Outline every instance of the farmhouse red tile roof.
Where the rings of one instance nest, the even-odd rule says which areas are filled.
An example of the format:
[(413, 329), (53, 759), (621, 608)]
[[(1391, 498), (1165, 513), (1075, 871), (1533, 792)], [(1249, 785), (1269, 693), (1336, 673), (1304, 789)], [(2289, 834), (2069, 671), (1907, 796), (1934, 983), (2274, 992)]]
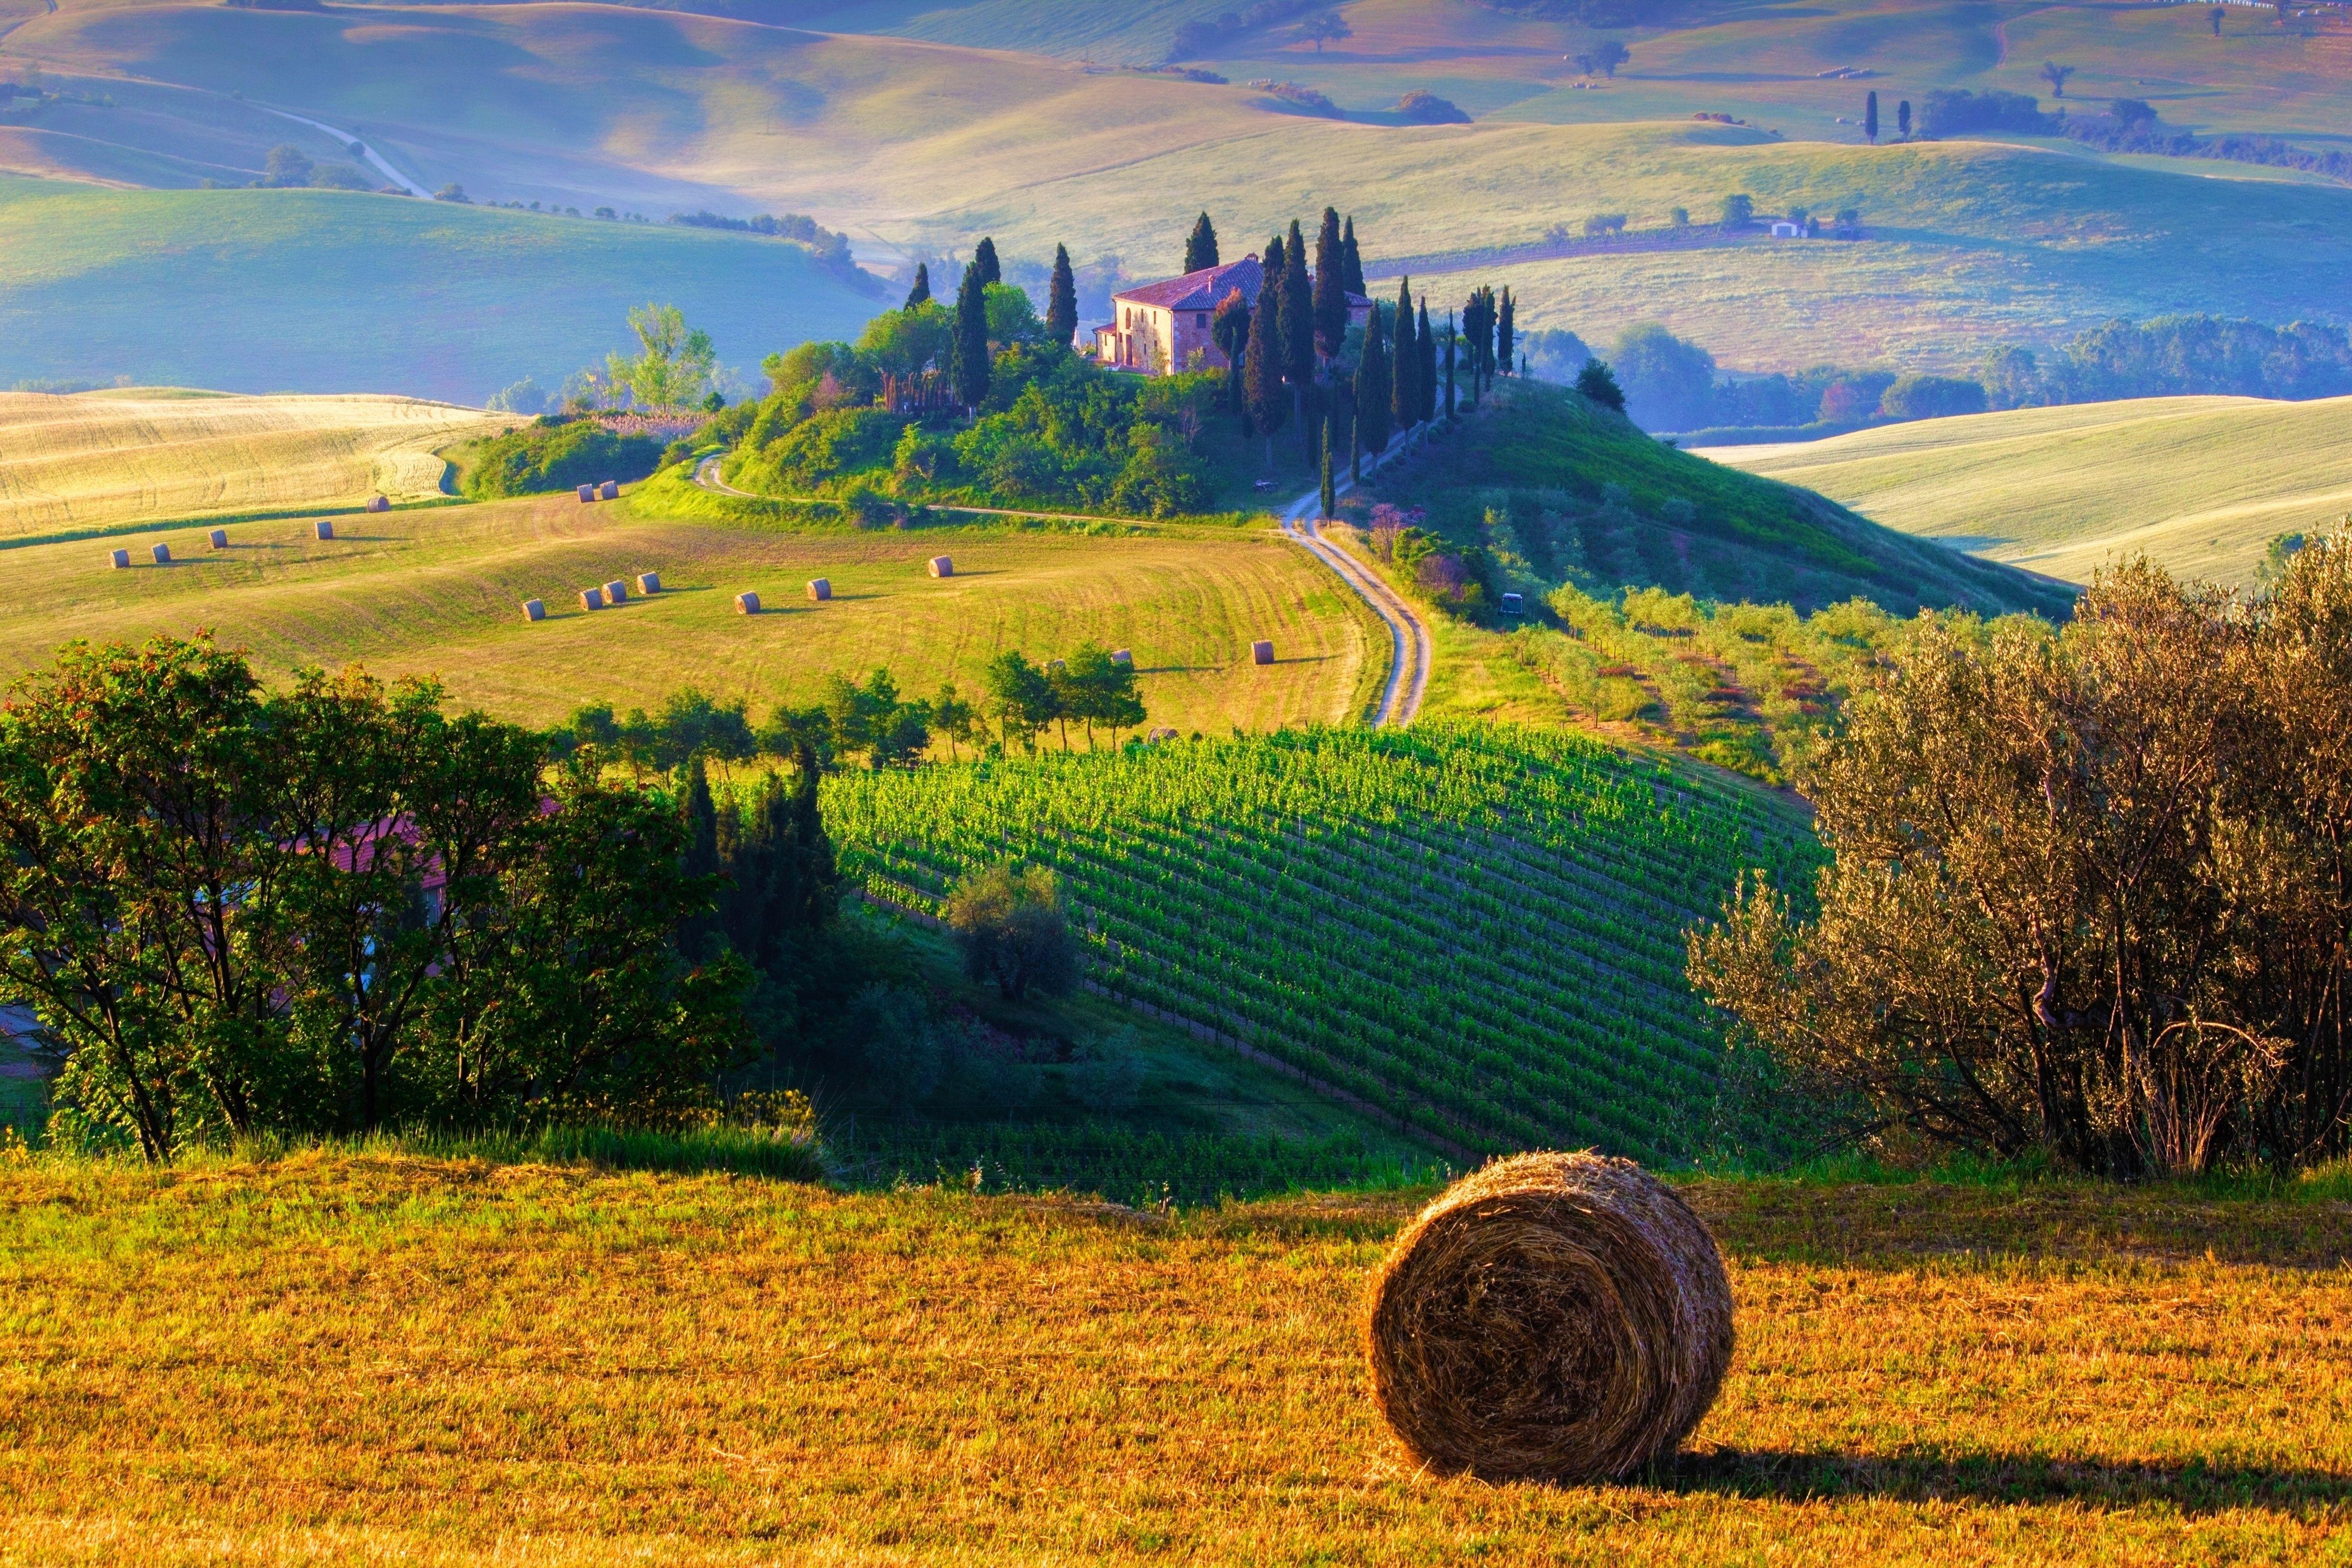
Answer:
[(1127, 289), (1113, 296), (1115, 301), (1180, 310), (1204, 310), (1213, 309), (1229, 293), (1239, 288), (1245, 300), (1254, 301), (1260, 289), (1262, 266), (1258, 258), (1250, 256), (1231, 263), (1190, 273), (1179, 278)]

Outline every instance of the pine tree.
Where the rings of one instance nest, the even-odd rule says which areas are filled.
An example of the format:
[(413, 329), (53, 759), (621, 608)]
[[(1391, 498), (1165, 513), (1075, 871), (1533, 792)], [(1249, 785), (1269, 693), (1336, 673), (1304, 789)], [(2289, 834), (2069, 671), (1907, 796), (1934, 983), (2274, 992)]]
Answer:
[(1343, 284), (1350, 293), (1360, 296), (1367, 293), (1351, 215), (1345, 221), (1342, 238)]
[(1290, 405), (1283, 385), (1284, 353), (1279, 317), (1280, 304), (1277, 291), (1270, 288), (1261, 289), (1245, 353), (1244, 374), (1244, 397), (1256, 431), (1267, 438), (1268, 467), (1272, 465), (1271, 437), (1287, 419)]
[(1514, 302), (1509, 289), (1507, 286), (1502, 294), (1498, 312), (1496, 333), (1496, 351), (1504, 374), (1511, 374), (1515, 342), (1514, 321)]
[(1414, 332), (1412, 304), (1409, 277), (1401, 283), (1391, 348), (1391, 411), (1393, 428), (1406, 431), (1419, 421), (1420, 395), (1416, 384), (1420, 357)]
[(1429, 321), (1424, 295), (1420, 302), (1415, 326), (1415, 334), (1419, 358), (1419, 369), (1416, 378), (1418, 397), (1418, 418), (1424, 423), (1433, 420), (1437, 411), (1438, 377), (1435, 339)]
[(1878, 138), (1880, 128), (1878, 97), (1874, 89), (1867, 93), (1864, 124), (1866, 139), (1874, 145)]
[(912, 310), (931, 300), (931, 289), (927, 263), (919, 261), (911, 288), (906, 299), (903, 309)]
[(984, 237), (975, 248), (972, 265), (979, 269), (982, 287), (1002, 283), (1002, 273), (996, 250), (992, 238)]
[(1391, 385), (1387, 338), (1380, 307), (1375, 306), (1365, 337), (1363, 352), (1358, 364), (1353, 402), (1360, 447), (1374, 456), (1385, 451), (1388, 443)]
[(991, 371), (984, 289), (980, 265), (977, 259), (966, 267), (956, 301), (954, 330), (950, 343), (950, 375), (958, 396), (968, 410), (976, 411), (988, 391)]
[(1328, 417), (1320, 422), (1322, 434), (1319, 496), (1320, 516), (1325, 519), (1334, 517), (1336, 510), (1336, 493), (1331, 448), (1330, 421)]
[(1344, 279), (1345, 270), (1339, 216), (1334, 208), (1326, 206), (1317, 243), (1313, 284), (1315, 326), (1318, 349), (1326, 360), (1336, 357), (1343, 347), (1348, 323), (1348, 306)]
[(1453, 315), (1449, 312), (1444, 354), (1444, 411), (1449, 423), (1456, 418), (1456, 396), (1455, 379), (1457, 349), (1455, 326)]
[(1065, 245), (1057, 245), (1049, 291), (1049, 306), (1045, 320), (1046, 333), (1049, 341), (1062, 347), (1071, 347), (1076, 334), (1078, 320), (1074, 275)]
[(1209, 215), (1202, 210), (1186, 242), (1183, 267), (1185, 274), (1220, 266), (1217, 237)]
[(1286, 374), (1294, 389), (1297, 416), (1305, 421), (1316, 368), (1316, 336), (1315, 300), (1306, 260), (1306, 246), (1298, 223), (1292, 221), (1284, 253), (1284, 278), (1280, 312)]

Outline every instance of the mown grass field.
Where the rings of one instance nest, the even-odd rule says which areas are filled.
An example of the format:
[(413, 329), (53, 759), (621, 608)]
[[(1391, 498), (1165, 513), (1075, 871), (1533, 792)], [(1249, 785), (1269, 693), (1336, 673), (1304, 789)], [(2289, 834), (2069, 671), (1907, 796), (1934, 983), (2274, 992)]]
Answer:
[(856, 1195), (758, 1180), (318, 1154), (263, 1164), (200, 1164), (163, 1174), (46, 1163), (0, 1172), (0, 1426), (10, 1558), (55, 1563), (2342, 1563), (2352, 1542), (2352, 1287), (2342, 1191), (2261, 1202), (2161, 1189), (1699, 1182), (1685, 1188), (1731, 1258), (1740, 1342), (1722, 1399), (1675, 1465), (1620, 1488), (1498, 1487), (1414, 1474), (1372, 1413), (1355, 1334), (1366, 1280), (1414, 1196), (1298, 1197), (1161, 1216), (1081, 1202), (919, 1191)]
[(1716, 449), (1706, 454), (1718, 461), (1819, 490), (1893, 528), (1942, 539), (1982, 555), (2085, 583), (2100, 565), (2142, 553), (2179, 574), (2250, 585), (2272, 540), (2283, 532), (2315, 531), (2352, 513), (2352, 397), (2294, 404), (2242, 398), (2201, 397), (2140, 400), (1948, 418), (1863, 431), (1816, 443)]
[(446, 467), (436, 448), (513, 423), (473, 409), (398, 397), (252, 397), (140, 388), (67, 396), (0, 393), (0, 538), (21, 540), (171, 520), (311, 507), (356, 506), (379, 492), (398, 502), (438, 498)]
[[(632, 500), (587, 507), (568, 496), (338, 517), (334, 541), (317, 541), (308, 520), (231, 524), (231, 549), (210, 552), (200, 527), (22, 547), (9, 553), (20, 589), (0, 611), (0, 668), (14, 675), (43, 665), (66, 638), (131, 639), (209, 627), (273, 676), (304, 663), (362, 662), (380, 675), (439, 675), (457, 700), (514, 721), (550, 723), (583, 701), (650, 706), (688, 684), (765, 710), (779, 700), (810, 700), (824, 676), (888, 667), (903, 691), (926, 696), (946, 679), (972, 692), (987, 659), (1007, 647), (1046, 658), (1087, 641), (1133, 648), (1152, 723), (1212, 732), (1352, 718), (1386, 674), (1387, 634), (1328, 570), (1271, 530), (1138, 531), (1111, 537), (1010, 528), (814, 532), (667, 517)], [(579, 609), (579, 589), (646, 571), (661, 574), (665, 593), (593, 615)], [(749, 619), (733, 611), (735, 594), (755, 590), (768, 608)], [(805, 582), (825, 575), (836, 597), (820, 607), (805, 599)], [(1248, 644), (1275, 639), (1280, 662), (1253, 667)], [(929, 579), (924, 562), (944, 552), (956, 560), (953, 579)], [(133, 570), (110, 570), (105, 551), (117, 542), (133, 552)], [(541, 597), (549, 619), (528, 625), (518, 606)], [(153, 542), (172, 546), (172, 565), (147, 563)]]
[(527, 374), (552, 395), (570, 374), (633, 343), (628, 310), (655, 298), (676, 303), (714, 336), (720, 362), (752, 380), (762, 355), (810, 337), (852, 336), (879, 303), (811, 266), (800, 247), (748, 235), (496, 211), (401, 197), (316, 191), (138, 191), (0, 176), (0, 383), (56, 378), (205, 387), (252, 393), (389, 394), (477, 405)]

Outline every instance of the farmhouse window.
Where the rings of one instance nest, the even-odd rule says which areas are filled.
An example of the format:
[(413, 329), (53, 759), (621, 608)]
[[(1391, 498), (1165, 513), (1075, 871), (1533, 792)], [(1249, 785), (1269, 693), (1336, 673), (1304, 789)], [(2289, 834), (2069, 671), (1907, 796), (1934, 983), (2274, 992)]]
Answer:
[(1196, 328), (1205, 328), (1208, 323), (1206, 313), (1196, 313), (1195, 320)]

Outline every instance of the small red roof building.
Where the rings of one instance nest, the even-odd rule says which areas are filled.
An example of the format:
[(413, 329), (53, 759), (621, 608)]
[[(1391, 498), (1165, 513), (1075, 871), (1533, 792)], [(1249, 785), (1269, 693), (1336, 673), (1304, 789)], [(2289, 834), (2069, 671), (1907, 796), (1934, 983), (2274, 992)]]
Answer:
[[(1096, 357), (1103, 364), (1140, 374), (1172, 374), (1188, 370), (1231, 368), (1211, 332), (1214, 310), (1226, 297), (1237, 290), (1254, 310), (1263, 285), (1263, 265), (1254, 254), (1236, 261), (1127, 289), (1112, 296), (1113, 320), (1093, 329)], [(1371, 300), (1352, 291), (1348, 295), (1349, 324), (1360, 327), (1370, 320)]]

